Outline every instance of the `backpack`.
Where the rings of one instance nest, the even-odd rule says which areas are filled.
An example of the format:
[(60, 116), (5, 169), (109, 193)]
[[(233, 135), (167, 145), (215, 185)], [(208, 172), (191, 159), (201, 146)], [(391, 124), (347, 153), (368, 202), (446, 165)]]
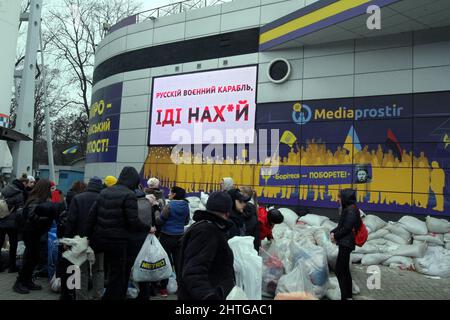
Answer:
[(2, 219), (8, 217), (10, 214), (9, 208), (7, 203), (5, 199), (1, 193), (0, 194), (0, 219)]
[[(361, 218), (361, 223), (359, 229), (357, 230), (353, 229), (353, 233), (355, 237), (355, 244), (360, 247), (362, 247), (366, 242), (368, 238), (368, 231), (364, 223)], [(355, 206), (355, 207), (360, 217), (360, 213), (359, 209)]]

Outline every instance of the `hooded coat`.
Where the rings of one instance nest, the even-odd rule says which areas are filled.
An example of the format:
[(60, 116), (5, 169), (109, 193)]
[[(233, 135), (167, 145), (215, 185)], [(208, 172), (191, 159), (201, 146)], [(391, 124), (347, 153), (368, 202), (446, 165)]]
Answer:
[(195, 211), (193, 219), (197, 222), (189, 228), (182, 240), (177, 273), (178, 283), (178, 300), (225, 300), (233, 288), (235, 283), (233, 263), (234, 262), (233, 253), (228, 244), (227, 234), (227, 230), (232, 226), (231, 222), (207, 211)]
[(86, 230), (84, 235), (88, 237), (95, 251), (101, 251), (102, 243), (109, 243), (112, 241), (127, 241), (132, 232), (143, 232), (150, 229), (138, 218), (138, 209), (137, 198), (134, 190), (138, 188), (140, 177), (135, 168), (131, 167), (125, 167), (122, 171), (116, 185), (105, 189), (101, 192), (98, 199), (94, 204), (90, 211), (86, 226)]
[(341, 192), (341, 199), (342, 211), (339, 222), (337, 227), (330, 232), (334, 233), (334, 237), (338, 246), (342, 246), (352, 249), (350, 250), (355, 250), (355, 238), (353, 230), (358, 230), (360, 226), (361, 222), (359, 211), (356, 205), (356, 191), (351, 189), (346, 189)]
[(65, 237), (70, 238), (83, 234), (86, 227), (87, 222), (89, 215), (90, 210), (93, 205), (98, 198), (103, 188), (102, 183), (95, 183), (90, 181), (85, 191), (79, 194), (74, 195), (70, 202), (68, 217), (64, 233)]
[(234, 182), (232, 178), (228, 177), (224, 178), (223, 179), (223, 189), (224, 191), (228, 191), (234, 188)]

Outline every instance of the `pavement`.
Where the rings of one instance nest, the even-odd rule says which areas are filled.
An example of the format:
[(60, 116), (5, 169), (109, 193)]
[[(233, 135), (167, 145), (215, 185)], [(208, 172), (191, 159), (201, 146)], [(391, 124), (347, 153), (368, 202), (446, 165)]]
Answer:
[[(450, 278), (436, 279), (432, 279), (424, 275), (411, 271), (392, 269), (383, 266), (379, 266), (381, 288), (370, 290), (367, 285), (367, 280), (372, 274), (367, 273), (367, 267), (359, 265), (352, 265), (352, 275), (354, 280), (360, 289), (360, 294), (354, 296), (354, 300), (450, 300)], [(48, 280), (40, 278), (36, 281), (43, 286), (43, 291), (33, 291), (29, 294), (23, 295), (16, 294), (12, 289), (17, 274), (10, 274), (4, 272), (0, 274), (0, 300), (58, 300), (58, 295), (50, 290)], [(176, 296), (172, 295), (167, 298), (156, 297), (152, 297), (153, 300), (176, 300)]]

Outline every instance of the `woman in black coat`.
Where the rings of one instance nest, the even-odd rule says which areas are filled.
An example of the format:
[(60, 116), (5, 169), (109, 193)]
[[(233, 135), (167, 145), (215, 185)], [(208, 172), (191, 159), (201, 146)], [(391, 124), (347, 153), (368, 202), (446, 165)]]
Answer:
[(358, 230), (362, 222), (356, 203), (356, 191), (352, 189), (345, 189), (340, 192), (339, 198), (340, 204), (340, 218), (338, 226), (331, 231), (331, 240), (336, 242), (339, 248), (335, 271), (339, 283), (341, 294), (341, 299), (344, 300), (352, 299), (352, 279), (350, 271), (350, 254), (355, 248), (355, 238), (353, 230)]
[(22, 215), (24, 223), (23, 228), (23, 238), (25, 245), (24, 259), (22, 268), (19, 272), (19, 275), (14, 285), (13, 290), (20, 294), (26, 294), (33, 290), (40, 290), (43, 288), (32, 281), (32, 274), (39, 262), (40, 254), (40, 238), (50, 230), (53, 220), (57, 219), (65, 207), (63, 203), (56, 204), (49, 201), (51, 197), (51, 183), (47, 180), (41, 179), (36, 185), (30, 195), (22, 211)]

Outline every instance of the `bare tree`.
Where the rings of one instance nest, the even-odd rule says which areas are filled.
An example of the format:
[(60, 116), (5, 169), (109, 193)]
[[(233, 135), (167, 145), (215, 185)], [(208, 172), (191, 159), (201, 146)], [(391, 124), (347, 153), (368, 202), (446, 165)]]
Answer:
[(76, 88), (77, 104), (84, 108), (85, 114), (89, 114), (90, 101), (89, 101), (92, 84), (92, 80), (95, 54), (97, 45), (101, 40), (104, 23), (113, 24), (128, 16), (136, 13), (141, 6), (134, 0), (62, 0), (64, 7), (58, 10), (51, 10), (49, 16), (45, 19), (46, 23), (46, 29), (48, 30), (53, 48), (52, 53), (54, 60), (58, 65), (62, 72), (68, 75), (70, 85), (72, 85)]

